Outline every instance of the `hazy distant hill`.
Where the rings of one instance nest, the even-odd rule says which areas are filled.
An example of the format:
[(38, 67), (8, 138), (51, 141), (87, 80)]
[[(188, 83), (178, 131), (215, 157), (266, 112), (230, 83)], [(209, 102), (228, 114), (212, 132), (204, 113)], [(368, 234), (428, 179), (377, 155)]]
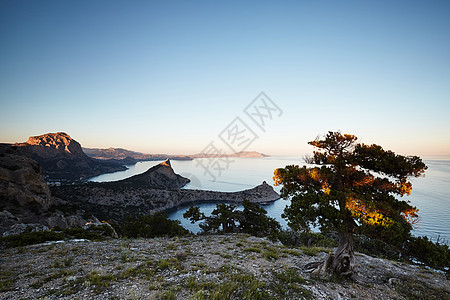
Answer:
[(197, 158), (216, 157), (231, 157), (250, 158), (256, 158), (269, 157), (269, 155), (254, 151), (242, 151), (232, 154), (219, 154), (221, 155), (213, 154), (200, 153), (198, 154), (192, 155), (193, 158)]
[(175, 160), (191, 160), (194, 158), (221, 157), (232, 157), (251, 158), (255, 158), (268, 157), (269, 155), (254, 151), (243, 151), (232, 154), (226, 154), (218, 155), (203, 153), (192, 155), (178, 155), (156, 154), (146, 154), (125, 149), (121, 148), (110, 148), (106, 149), (94, 148), (83, 148), (83, 151), (89, 156), (97, 159), (108, 160), (113, 159), (118, 160), (133, 159), (137, 161), (160, 160), (170, 159)]
[(106, 173), (114, 172), (127, 169), (122, 164), (112, 161), (103, 161), (94, 159), (87, 156), (83, 151), (81, 145), (67, 134), (63, 132), (49, 133), (38, 136), (31, 136), (26, 143), (15, 143), (14, 146), (19, 147), (28, 152), (33, 159), (40, 163), (48, 179), (55, 180), (67, 180), (72, 181), (83, 180), (95, 176)]
[(118, 160), (129, 159), (133, 159), (137, 161), (160, 160), (164, 160), (168, 158), (175, 160), (191, 160), (192, 158), (186, 155), (178, 155), (156, 154), (146, 154), (125, 149), (121, 148), (110, 148), (106, 149), (94, 148), (83, 148), (84, 153), (93, 158), (105, 160), (113, 159)]

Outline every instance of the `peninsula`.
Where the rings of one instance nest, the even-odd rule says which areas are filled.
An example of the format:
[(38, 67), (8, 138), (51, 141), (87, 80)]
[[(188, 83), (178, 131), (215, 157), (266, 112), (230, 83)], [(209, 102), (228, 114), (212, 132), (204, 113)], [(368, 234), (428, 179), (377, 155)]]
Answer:
[(202, 190), (180, 189), (190, 180), (175, 173), (171, 166), (169, 159), (143, 173), (120, 181), (99, 183), (90, 182), (85, 184), (57, 186), (51, 187), (52, 195), (79, 206), (85, 210), (91, 212), (100, 219), (121, 222), (127, 215), (134, 216), (151, 214), (191, 203), (206, 202), (227, 202), (240, 203), (245, 199), (258, 203), (266, 203), (277, 200), (281, 197), (265, 182), (251, 189), (235, 192), (223, 192)]

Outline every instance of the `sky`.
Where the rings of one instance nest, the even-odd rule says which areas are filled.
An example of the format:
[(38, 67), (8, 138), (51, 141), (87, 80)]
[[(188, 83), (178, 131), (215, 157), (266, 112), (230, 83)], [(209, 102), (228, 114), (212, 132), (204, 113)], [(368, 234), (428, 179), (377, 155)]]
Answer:
[(272, 155), (302, 155), (314, 150), (306, 143), (331, 130), (354, 134), (367, 144), (375, 143), (404, 155), (450, 155), (450, 1), (83, 1), (42, 1), (2, 0), (0, 7), (0, 142), (24, 142), (30, 136), (63, 130), (85, 147), (119, 147), (147, 153), (192, 154), (212, 149), (225, 152), (236, 150), (253, 150)]

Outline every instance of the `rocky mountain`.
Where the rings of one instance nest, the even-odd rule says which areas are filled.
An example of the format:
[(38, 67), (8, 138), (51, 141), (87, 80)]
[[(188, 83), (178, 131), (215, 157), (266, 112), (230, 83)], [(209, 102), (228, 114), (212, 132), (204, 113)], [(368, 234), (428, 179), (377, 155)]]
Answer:
[(12, 226), (24, 224), (34, 224), (37, 226), (58, 226), (62, 228), (84, 224), (87, 221), (81, 217), (85, 212), (73, 210), (69, 215), (58, 208), (64, 206), (67, 208), (71, 206), (59, 199), (52, 197), (49, 188), (45, 182), (43, 173), (38, 162), (32, 159), (27, 151), (22, 147), (14, 146), (6, 144), (0, 144), (0, 234), (10, 229)]
[(88, 178), (102, 174), (123, 170), (126, 170), (126, 167), (117, 162), (96, 160), (87, 156), (83, 151), (79, 143), (64, 132), (59, 132), (55, 133), (50, 133), (38, 136), (33, 136), (29, 138), (27, 142), (14, 144), (15, 146), (20, 147), (29, 153), (32, 158), (41, 164), (47, 179), (54, 181), (82, 181)]
[(98, 159), (107, 160), (112, 160), (110, 159), (119, 160), (127, 160), (134, 159), (136, 163), (136, 161), (142, 161), (163, 160), (167, 159), (178, 160), (192, 160), (191, 156), (183, 155), (178, 155), (156, 154), (146, 154), (125, 149), (121, 148), (110, 148), (106, 149), (94, 148), (83, 148), (83, 151), (90, 157)]
[(124, 187), (129, 186), (135, 186), (140, 187), (171, 190), (175, 189), (179, 189), (186, 185), (190, 180), (175, 173), (171, 166), (170, 159), (165, 159), (167, 160), (149, 169), (145, 172), (141, 174), (135, 175), (129, 178), (123, 180), (117, 181), (117, 184), (122, 184)]
[(76, 185), (56, 186), (51, 188), (53, 194), (71, 203), (75, 204), (92, 213), (102, 220), (108, 220), (118, 222), (122, 221), (126, 215), (134, 216), (151, 214), (161, 211), (192, 203), (207, 202), (230, 202), (239, 203), (246, 199), (256, 203), (265, 203), (274, 201), (280, 198), (279, 194), (274, 191), (272, 187), (265, 182), (252, 189), (236, 192), (222, 192), (201, 190), (179, 189), (190, 180), (175, 173), (168, 160), (140, 174), (117, 182), (91, 183)]

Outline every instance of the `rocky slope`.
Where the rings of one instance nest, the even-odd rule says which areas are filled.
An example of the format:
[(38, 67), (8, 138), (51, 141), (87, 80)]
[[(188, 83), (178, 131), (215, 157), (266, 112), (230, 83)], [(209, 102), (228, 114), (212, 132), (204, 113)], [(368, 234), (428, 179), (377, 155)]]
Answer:
[(32, 158), (40, 163), (48, 179), (54, 181), (62, 181), (66, 180), (71, 181), (82, 181), (88, 178), (102, 174), (127, 169), (118, 162), (96, 160), (87, 156), (83, 151), (80, 144), (63, 131), (56, 133), (50, 133), (38, 136), (30, 137), (27, 142), (14, 145), (22, 148), (30, 154)]
[(147, 188), (164, 189), (172, 190), (175, 189), (179, 189), (186, 185), (190, 180), (175, 173), (171, 166), (170, 160), (166, 159), (165, 161), (149, 169), (146, 172), (115, 182), (124, 186), (134, 186)]
[(44, 225), (49, 227), (58, 226), (64, 228), (70, 226), (78, 226), (87, 222), (81, 216), (84, 212), (74, 210), (69, 216), (57, 208), (62, 206), (71, 207), (67, 203), (51, 196), (50, 190), (44, 180), (44, 176), (42, 170), (37, 162), (30, 158), (29, 154), (21, 147), (13, 146), (5, 144), (0, 144), (0, 234), (11, 229), (13, 225), (28, 224)]
[(191, 203), (202, 202), (232, 202), (239, 203), (246, 199), (258, 203), (265, 203), (279, 199), (279, 194), (275, 192), (271, 186), (264, 182), (260, 185), (252, 189), (236, 192), (222, 192), (199, 190), (179, 189), (190, 180), (174, 173), (168, 160), (143, 173), (121, 181), (100, 183), (90, 183), (78, 185), (57, 186), (51, 188), (53, 194), (90, 212), (102, 220), (109, 220), (120, 222), (127, 215), (135, 216), (151, 214)]
[(124, 240), (114, 239), (102, 242), (70, 241), (7, 249), (0, 253), (0, 299), (7, 299), (377, 299), (450, 299), (450, 287), (444, 274), (424, 267), (376, 258), (356, 253), (356, 280), (316, 279), (304, 267), (309, 263), (324, 260), (331, 249), (299, 248), (286, 247), (268, 240), (240, 234), (223, 235)]

